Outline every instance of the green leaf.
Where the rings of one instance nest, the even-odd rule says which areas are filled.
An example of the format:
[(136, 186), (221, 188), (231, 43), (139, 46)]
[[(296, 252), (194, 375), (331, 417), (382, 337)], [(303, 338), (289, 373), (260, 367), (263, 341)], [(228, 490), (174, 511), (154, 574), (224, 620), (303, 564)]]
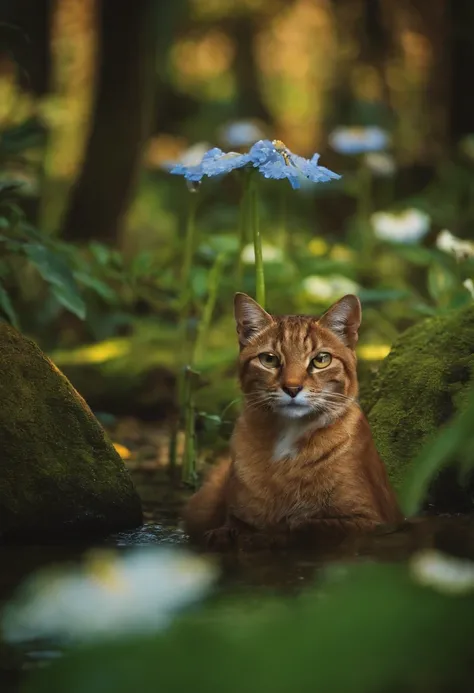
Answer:
[(205, 244), (200, 245), (197, 252), (205, 257), (215, 254), (225, 253), (230, 255), (236, 253), (238, 250), (239, 242), (237, 237), (234, 235), (217, 234), (210, 237)]
[(74, 277), (78, 283), (83, 285), (88, 288), (92, 289), (98, 295), (106, 301), (110, 303), (115, 303), (117, 300), (117, 294), (112, 288), (98, 278), (84, 272), (74, 272)]
[[(412, 515), (420, 509), (431, 481), (444, 466), (450, 462), (465, 456), (466, 446), (472, 445), (472, 423), (474, 419), (474, 389), (472, 389), (468, 400), (467, 407), (460, 413), (432, 439), (425, 445), (420, 453), (412, 463), (404, 485), (401, 492), (401, 501), (404, 512), (408, 515)], [(470, 458), (469, 463), (470, 467), (474, 467), (474, 459)]]
[(379, 302), (405, 299), (410, 296), (410, 292), (406, 290), (392, 289), (360, 289), (359, 296), (360, 300), (364, 302)]
[(148, 251), (145, 251), (140, 253), (133, 259), (130, 270), (131, 275), (136, 278), (144, 277), (149, 276), (152, 272), (155, 259), (152, 253)]
[(89, 248), (93, 256), (98, 263), (103, 266), (107, 265), (109, 263), (111, 254), (111, 250), (106, 246), (96, 242), (91, 242)]
[(203, 427), (205, 431), (214, 431), (218, 430), (222, 422), (221, 418), (217, 415), (208, 414), (204, 412), (199, 412), (198, 415), (201, 421), (202, 421)]
[(428, 290), (431, 297), (438, 303), (446, 303), (452, 290), (457, 285), (457, 279), (447, 268), (438, 263), (434, 263), (429, 267), (428, 274)]
[(86, 306), (80, 294), (77, 284), (69, 267), (61, 256), (53, 253), (43, 245), (37, 244), (28, 244), (23, 247), (26, 255), (35, 266), (45, 281), (51, 285), (51, 291), (58, 301), (71, 312), (81, 319), (84, 319), (86, 314)]
[(439, 311), (434, 307), (422, 302), (417, 302), (412, 305), (413, 310), (423, 315), (430, 316), (430, 317), (436, 315)]
[(206, 295), (208, 286), (208, 273), (206, 269), (202, 267), (196, 267), (192, 269), (191, 280), (191, 285), (194, 296), (198, 298), (202, 298)]
[(436, 255), (432, 250), (421, 246), (413, 245), (392, 244), (392, 249), (396, 249), (397, 254), (413, 264), (420, 266), (428, 266)]
[(7, 292), (4, 287), (0, 283), (0, 308), (1, 310), (9, 320), (10, 324), (17, 328), (19, 327), (17, 316), (12, 304), (9, 296)]

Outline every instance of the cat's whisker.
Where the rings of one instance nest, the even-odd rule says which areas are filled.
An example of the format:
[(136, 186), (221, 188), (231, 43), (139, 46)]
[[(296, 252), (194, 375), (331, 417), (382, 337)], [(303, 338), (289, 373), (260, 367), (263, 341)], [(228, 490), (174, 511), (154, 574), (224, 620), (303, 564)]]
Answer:
[(324, 396), (325, 397), (329, 397), (338, 398), (354, 402), (358, 401), (354, 397), (347, 395), (343, 393), (328, 391), (323, 390), (320, 394)]
[(275, 401), (274, 393), (270, 392), (258, 392), (250, 393), (246, 396), (246, 406), (250, 409), (256, 410), (259, 409), (266, 409), (271, 408), (271, 404)]
[(322, 392), (320, 395), (322, 400), (328, 403), (334, 403), (355, 404), (360, 409), (360, 404), (356, 398), (340, 393), (330, 392)]

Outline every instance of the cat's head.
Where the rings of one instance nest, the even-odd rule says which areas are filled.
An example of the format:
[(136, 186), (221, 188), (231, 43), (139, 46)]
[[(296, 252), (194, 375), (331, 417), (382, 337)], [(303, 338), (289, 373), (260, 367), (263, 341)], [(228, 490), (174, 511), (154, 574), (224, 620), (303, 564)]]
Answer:
[(319, 418), (327, 424), (341, 415), (355, 399), (358, 389), (355, 351), (361, 319), (361, 309), (359, 299), (353, 295), (344, 296), (319, 318), (308, 316), (274, 316), (269, 314), (256, 302), (245, 294), (237, 292), (234, 302), (234, 309), (240, 348), (240, 379), (247, 406), (250, 410), (268, 410), (288, 419)]

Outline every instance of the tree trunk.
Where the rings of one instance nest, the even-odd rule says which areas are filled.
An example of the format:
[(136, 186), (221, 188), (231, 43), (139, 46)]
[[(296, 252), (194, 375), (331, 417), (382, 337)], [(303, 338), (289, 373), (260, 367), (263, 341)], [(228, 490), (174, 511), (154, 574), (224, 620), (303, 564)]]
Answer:
[(448, 4), (448, 9), (450, 16), (450, 32), (449, 41), (446, 53), (451, 55), (450, 93), (449, 106), (449, 129), (451, 142), (455, 143), (465, 135), (474, 133), (474, 101), (472, 97), (471, 84), (474, 67), (474, 44), (473, 40), (474, 24), (474, 8), (472, 0), (457, 0)]
[(63, 226), (63, 238), (73, 241), (85, 241), (96, 239), (106, 242), (115, 242), (120, 234), (123, 221), (135, 184), (144, 144), (149, 133), (152, 120), (152, 97), (154, 90), (156, 40), (158, 23), (157, 11), (158, 3), (153, 0), (114, 0), (101, 0), (99, 7), (100, 17), (99, 69), (96, 101), (93, 116), (93, 124), (82, 171), (72, 191)]
[(22, 89), (33, 93), (38, 96), (43, 96), (48, 90), (49, 85), (50, 59), (49, 45), (50, 27), (51, 0), (3, 0), (0, 4), (1, 23), (0, 28), (0, 38), (1, 52), (6, 54), (17, 63), (19, 70), (19, 79)]
[(235, 47), (234, 70), (237, 88), (237, 109), (238, 117), (245, 118), (259, 118), (267, 122), (271, 122), (272, 116), (261, 96), (261, 86), (259, 80), (259, 72), (255, 52), (255, 46), (258, 29), (254, 16), (244, 14), (235, 18), (229, 24), (229, 33), (235, 41)]

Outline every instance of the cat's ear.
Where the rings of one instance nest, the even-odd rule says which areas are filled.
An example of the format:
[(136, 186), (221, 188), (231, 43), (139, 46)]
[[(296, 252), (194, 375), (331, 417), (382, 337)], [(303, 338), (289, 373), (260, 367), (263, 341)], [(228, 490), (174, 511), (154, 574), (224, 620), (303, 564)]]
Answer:
[(349, 294), (345, 296), (328, 309), (328, 311), (318, 320), (318, 324), (330, 330), (349, 348), (354, 349), (358, 339), (358, 331), (361, 321), (361, 305), (359, 299), (354, 295)]
[(273, 319), (259, 304), (246, 294), (240, 292), (235, 294), (234, 301), (234, 313), (240, 346), (245, 346), (251, 338), (273, 323)]

